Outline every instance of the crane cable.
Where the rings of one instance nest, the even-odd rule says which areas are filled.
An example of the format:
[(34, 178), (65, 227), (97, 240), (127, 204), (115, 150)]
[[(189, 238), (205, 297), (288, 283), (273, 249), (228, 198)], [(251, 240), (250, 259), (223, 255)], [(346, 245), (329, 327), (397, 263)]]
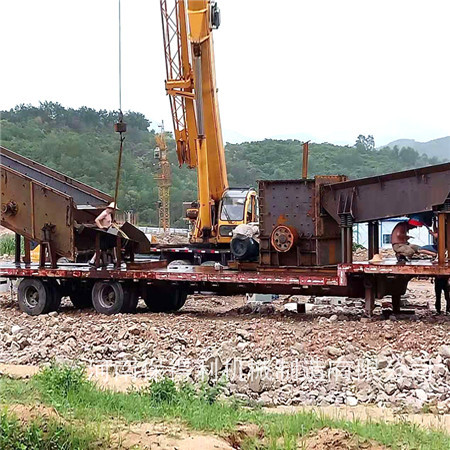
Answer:
[(123, 143), (125, 139), (124, 133), (126, 132), (126, 124), (123, 120), (122, 105), (122, 73), (121, 68), (122, 64), (121, 39), (121, 0), (118, 0), (118, 19), (119, 41), (119, 65), (118, 69), (119, 77), (119, 111), (118, 122), (113, 126), (116, 132), (120, 133), (120, 144), (117, 167), (116, 176), (114, 198), (114, 217), (117, 209), (118, 192), (119, 188), (121, 168), (123, 149)]
[(119, 38), (118, 47), (119, 45), (118, 52), (119, 64), (118, 68), (119, 82), (119, 107), (120, 115), (122, 112), (122, 74), (121, 67), (122, 69), (121, 40), (121, 0), (118, 0), (118, 30)]

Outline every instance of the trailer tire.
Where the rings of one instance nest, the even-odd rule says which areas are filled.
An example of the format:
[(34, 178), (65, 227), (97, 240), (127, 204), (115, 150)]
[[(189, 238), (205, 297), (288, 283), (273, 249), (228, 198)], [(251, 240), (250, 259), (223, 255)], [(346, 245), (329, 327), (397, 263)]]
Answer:
[(207, 260), (209, 261), (205, 261), (200, 264), (201, 267), (214, 267), (217, 261), (215, 261)]
[(133, 284), (123, 286), (124, 293), (124, 297), (123, 306), (121, 310), (122, 313), (135, 313), (139, 299), (137, 286)]
[(187, 260), (173, 260), (175, 261), (171, 261), (167, 266), (168, 269), (176, 269), (180, 267), (181, 266), (192, 266), (193, 264), (191, 261)]
[(20, 310), (32, 316), (44, 314), (50, 311), (53, 303), (53, 298), (50, 286), (39, 279), (24, 278), (20, 283), (18, 287), (18, 301)]
[(176, 311), (182, 308), (186, 302), (187, 294), (185, 290), (178, 288), (173, 288), (173, 289), (150, 285), (146, 287), (143, 298), (147, 306), (151, 312), (171, 312)]
[(94, 285), (92, 291), (92, 302), (94, 307), (97, 312), (107, 315), (113, 315), (122, 312), (124, 305), (125, 293), (123, 287), (119, 282), (113, 281), (97, 281)]
[(62, 295), (61, 288), (57, 281), (54, 279), (49, 279), (47, 283), (46, 283), (50, 291), (51, 295), (51, 306), (49, 311), (57, 311), (59, 308), (61, 303)]

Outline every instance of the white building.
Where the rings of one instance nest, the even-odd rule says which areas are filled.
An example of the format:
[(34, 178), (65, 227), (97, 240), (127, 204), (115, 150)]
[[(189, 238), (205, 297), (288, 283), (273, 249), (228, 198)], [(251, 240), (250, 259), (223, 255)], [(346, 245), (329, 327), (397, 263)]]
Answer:
[[(380, 238), (379, 245), (380, 248), (391, 248), (391, 234), (393, 229), (399, 222), (408, 220), (408, 218), (404, 217), (402, 218), (396, 218), (386, 219), (382, 221), (379, 221), (379, 234)], [(426, 227), (424, 226), (410, 230), (409, 235), (414, 238), (408, 242), (421, 246), (433, 244), (433, 240)], [(363, 246), (363, 247), (368, 248), (368, 223), (359, 223), (354, 225), (353, 230), (353, 236), (354, 242)]]

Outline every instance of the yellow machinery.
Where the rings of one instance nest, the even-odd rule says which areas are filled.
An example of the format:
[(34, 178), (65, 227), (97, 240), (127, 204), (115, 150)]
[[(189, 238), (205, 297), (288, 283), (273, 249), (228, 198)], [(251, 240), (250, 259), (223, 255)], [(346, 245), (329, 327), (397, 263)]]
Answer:
[(196, 168), (198, 172), (198, 200), (188, 212), (188, 217), (194, 225), (191, 237), (192, 243), (226, 244), (230, 242), (232, 231), (237, 225), (257, 220), (257, 199), (255, 190), (229, 188), (228, 183), (217, 97), (215, 74), (212, 30), (220, 26), (220, 14), (216, 2), (205, 0), (173, 0), (170, 9), (167, 0), (161, 0), (161, 7), (167, 79), (165, 90), (169, 93), (179, 165), (186, 164), (191, 168)]

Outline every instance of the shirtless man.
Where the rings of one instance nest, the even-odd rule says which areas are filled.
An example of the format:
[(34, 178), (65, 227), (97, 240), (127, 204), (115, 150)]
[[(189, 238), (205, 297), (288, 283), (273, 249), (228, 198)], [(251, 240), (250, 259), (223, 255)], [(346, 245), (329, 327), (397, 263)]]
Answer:
[[(110, 228), (113, 222), (113, 214), (115, 209), (115, 203), (111, 202), (106, 208), (103, 212), (98, 215), (95, 220), (95, 223), (99, 229), (102, 229), (106, 231)], [(101, 265), (106, 266), (108, 259), (108, 252), (101, 235), (100, 239), (100, 243), (101, 251), (100, 255)], [(95, 253), (89, 262), (90, 265), (95, 265)]]
[(112, 224), (113, 218), (113, 213), (115, 209), (115, 203), (111, 202), (101, 214), (96, 217), (95, 222), (98, 228), (103, 229), (109, 229)]
[(402, 221), (397, 224), (394, 228), (391, 234), (391, 241), (392, 247), (394, 251), (399, 262), (406, 261), (413, 256), (419, 252), (419, 246), (408, 242), (411, 237), (408, 235), (408, 231), (417, 227), (417, 225), (410, 222), (413, 221)]

